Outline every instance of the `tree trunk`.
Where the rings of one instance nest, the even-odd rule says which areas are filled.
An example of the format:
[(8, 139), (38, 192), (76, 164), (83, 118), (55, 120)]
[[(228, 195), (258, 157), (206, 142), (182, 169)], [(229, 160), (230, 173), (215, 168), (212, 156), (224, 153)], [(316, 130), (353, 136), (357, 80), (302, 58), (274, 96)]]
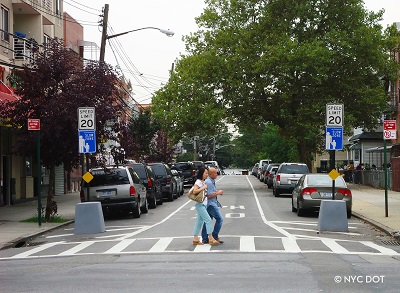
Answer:
[(312, 172), (312, 168), (311, 163), (310, 154), (307, 147), (306, 143), (304, 140), (300, 139), (297, 144), (297, 149), (299, 153), (300, 162), (305, 163), (308, 167), (310, 171), (311, 172)]
[(55, 201), (54, 202), (55, 186), (55, 166), (51, 166), (50, 168), (49, 183), (49, 187), (47, 196), (47, 200), (45, 214), (45, 221), (49, 221), (52, 215), (53, 217), (57, 212), (57, 205)]

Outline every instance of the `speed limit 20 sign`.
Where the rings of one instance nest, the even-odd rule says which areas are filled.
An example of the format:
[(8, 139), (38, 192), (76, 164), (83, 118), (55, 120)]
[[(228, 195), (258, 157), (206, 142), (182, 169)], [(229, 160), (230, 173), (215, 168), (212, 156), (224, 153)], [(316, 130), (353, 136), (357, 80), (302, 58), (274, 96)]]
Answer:
[(81, 107), (83, 108), (78, 108), (78, 130), (95, 130), (96, 123), (95, 122), (95, 108), (93, 107)]
[(343, 104), (327, 104), (326, 107), (326, 126), (329, 127), (343, 127), (344, 108)]

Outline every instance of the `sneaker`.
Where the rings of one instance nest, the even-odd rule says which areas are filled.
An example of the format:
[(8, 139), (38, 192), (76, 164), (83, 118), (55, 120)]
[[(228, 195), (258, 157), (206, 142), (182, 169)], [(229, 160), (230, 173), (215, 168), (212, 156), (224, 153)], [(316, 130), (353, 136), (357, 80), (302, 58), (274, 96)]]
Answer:
[(221, 244), (223, 244), (225, 242), (223, 241), (218, 238), (219, 239), (215, 239)]

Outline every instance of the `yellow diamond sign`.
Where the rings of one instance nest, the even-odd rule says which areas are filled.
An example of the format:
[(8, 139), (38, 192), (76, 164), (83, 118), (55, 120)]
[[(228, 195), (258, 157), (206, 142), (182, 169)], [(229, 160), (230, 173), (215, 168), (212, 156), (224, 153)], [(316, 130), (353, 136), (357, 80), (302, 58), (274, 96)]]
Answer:
[(336, 169), (334, 169), (330, 172), (328, 173), (330, 174), (328, 174), (332, 180), (336, 180), (340, 175), (339, 171), (338, 173)]
[(92, 174), (90, 172), (86, 172), (82, 177), (84, 181), (88, 183), (94, 178)]

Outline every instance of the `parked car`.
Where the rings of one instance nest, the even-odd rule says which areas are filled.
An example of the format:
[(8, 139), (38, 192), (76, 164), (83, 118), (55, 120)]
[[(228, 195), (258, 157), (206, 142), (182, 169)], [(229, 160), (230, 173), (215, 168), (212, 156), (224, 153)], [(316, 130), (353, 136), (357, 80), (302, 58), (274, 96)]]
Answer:
[(252, 174), (253, 176), (257, 176), (258, 168), (259, 163), (257, 163), (253, 166), (252, 170)]
[(267, 165), (271, 163), (271, 160), (269, 159), (263, 159), (259, 161), (258, 166), (257, 174), (257, 178), (260, 179), (261, 177), (262, 167), (263, 169), (264, 165)]
[(268, 188), (272, 188), (273, 186), (273, 182), (274, 178), (276, 175), (277, 169), (278, 171), (278, 166), (273, 166), (270, 170), (267, 176), (267, 180), (266, 185), (267, 183)]
[[(271, 163), (267, 165), (264, 165), (262, 173), (262, 180), (266, 185), (267, 183), (267, 181), (269, 177), (270, 170), (274, 167), (279, 167), (280, 163)], [(271, 186), (272, 188), (272, 185)]]
[(184, 184), (183, 179), (180, 175), (178, 171), (174, 169), (171, 169), (171, 172), (174, 179), (176, 183), (176, 194), (178, 197), (182, 195), (183, 195), (184, 191)]
[[(292, 193), (292, 211), (297, 212), (298, 216), (302, 216), (306, 210), (314, 210), (319, 211), (322, 199), (332, 199), (332, 180), (328, 174), (324, 173), (315, 173), (313, 174), (306, 174), (302, 176)], [(346, 202), (347, 218), (350, 218), (352, 213), (352, 194), (345, 181), (341, 175), (335, 181), (335, 199), (339, 200), (343, 200)]]
[(174, 184), (172, 180), (172, 175), (171, 170), (168, 165), (167, 165), (163, 163), (151, 163), (147, 164), (153, 171), (156, 177), (156, 179), (160, 181), (163, 197), (168, 199), (169, 201), (173, 201), (174, 197)]
[(196, 179), (197, 169), (193, 163), (191, 162), (176, 162), (178, 163), (174, 163), (171, 165), (171, 169), (173, 169), (177, 170), (179, 174), (183, 177), (184, 183), (184, 185), (189, 185), (191, 186), (195, 183)]
[(192, 162), (195, 166), (197, 170), (201, 167), (205, 167), (204, 162), (200, 161), (192, 161)]
[(279, 167), (273, 182), (273, 194), (277, 197), (283, 193), (291, 194), (300, 177), (305, 174), (309, 173), (309, 170), (306, 164), (302, 163), (282, 163)]
[(217, 161), (208, 161), (204, 162), (204, 163), (207, 168), (212, 167), (216, 168), (217, 170), (217, 174), (220, 175), (221, 175), (221, 167), (220, 169), (219, 165)]
[(146, 188), (142, 183), (139, 177), (132, 167), (128, 166), (106, 166), (108, 167), (94, 168), (89, 170), (93, 177), (93, 179), (87, 183), (86, 181), (82, 180), (80, 196), (82, 202), (88, 201), (87, 194), (87, 187), (89, 187), (89, 202), (100, 202), (102, 207), (103, 212), (116, 211), (131, 212), (134, 218), (139, 218), (141, 213), (148, 213), (148, 206), (146, 194)]
[(151, 168), (141, 163), (132, 163), (127, 166), (132, 166), (135, 171), (138, 175), (142, 182), (142, 184), (146, 187), (147, 193), (147, 200), (150, 208), (156, 208), (157, 204), (163, 204), (163, 196), (161, 188), (161, 183), (157, 180), (155, 175)]

